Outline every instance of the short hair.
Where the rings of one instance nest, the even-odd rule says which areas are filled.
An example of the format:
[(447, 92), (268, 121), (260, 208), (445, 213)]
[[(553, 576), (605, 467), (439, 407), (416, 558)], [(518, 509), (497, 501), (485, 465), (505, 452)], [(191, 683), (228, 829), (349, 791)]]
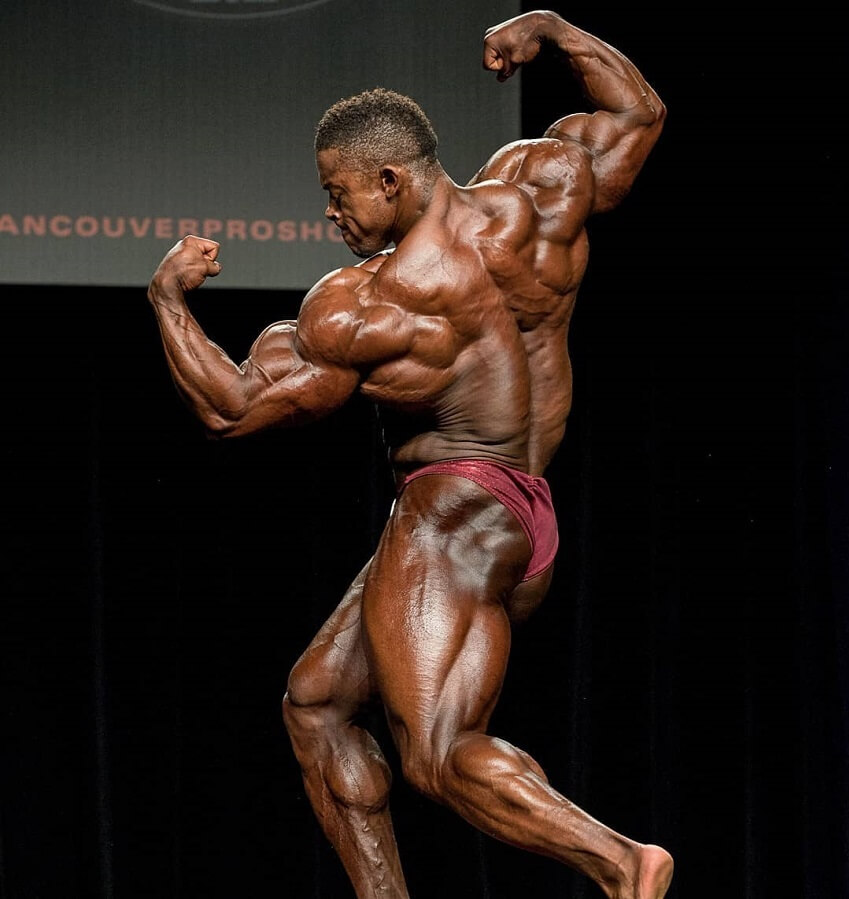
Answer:
[(413, 167), (428, 167), (437, 162), (437, 136), (430, 121), (418, 104), (409, 97), (388, 89), (378, 87), (338, 101), (325, 112), (319, 121), (315, 133), (315, 151), (338, 149), (346, 163), (356, 170), (363, 170), (390, 162), (394, 162)]

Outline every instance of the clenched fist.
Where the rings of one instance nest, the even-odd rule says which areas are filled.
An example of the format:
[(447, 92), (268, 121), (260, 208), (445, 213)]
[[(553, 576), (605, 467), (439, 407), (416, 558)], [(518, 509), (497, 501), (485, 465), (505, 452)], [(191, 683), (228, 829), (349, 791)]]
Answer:
[(513, 75), (518, 67), (533, 60), (538, 54), (544, 40), (548, 37), (553, 21), (560, 18), (554, 13), (546, 11), (534, 11), (515, 17), (488, 29), (485, 34), (484, 43), (483, 67), (491, 71), (496, 71), (498, 81), (504, 81)]
[(169, 250), (155, 272), (152, 280), (162, 286), (177, 286), (185, 293), (201, 286), (207, 277), (218, 276), (222, 266), (216, 261), (220, 246), (217, 242), (203, 237), (188, 235), (182, 239)]

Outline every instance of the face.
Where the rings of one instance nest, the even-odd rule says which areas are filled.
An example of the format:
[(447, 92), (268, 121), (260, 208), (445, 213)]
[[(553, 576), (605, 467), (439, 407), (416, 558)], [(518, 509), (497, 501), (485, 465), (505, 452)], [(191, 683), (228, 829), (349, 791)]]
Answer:
[(328, 192), (329, 198), (325, 215), (339, 227), (344, 241), (354, 254), (363, 258), (367, 258), (384, 249), (392, 242), (391, 231), (394, 224), (394, 205), (387, 198), (382, 180), (376, 171), (373, 176), (344, 167), (336, 149), (318, 151), (316, 158), (321, 187)]

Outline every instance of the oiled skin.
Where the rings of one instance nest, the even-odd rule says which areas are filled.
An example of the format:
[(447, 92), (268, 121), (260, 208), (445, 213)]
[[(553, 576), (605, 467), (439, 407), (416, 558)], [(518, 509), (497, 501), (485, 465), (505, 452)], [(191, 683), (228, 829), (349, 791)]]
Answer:
[[(264, 331), (240, 367), (207, 339), (185, 305), (184, 294), (219, 272), (217, 243), (190, 236), (172, 248), (154, 275), (149, 290), (172, 375), (182, 396), (212, 435), (227, 437), (306, 422), (339, 407), (358, 389), (381, 408), (397, 480), (429, 461), (462, 458), (490, 459), (541, 476), (563, 438), (573, 390), (566, 338), (575, 298), (587, 265), (586, 219), (615, 207), (627, 193), (662, 129), (666, 108), (632, 63), (617, 51), (550, 12), (538, 10), (488, 29), (483, 64), (503, 80), (547, 45), (560, 52), (598, 111), (561, 118), (540, 140), (515, 142), (498, 151), (466, 186), (457, 185), (438, 167), (425, 176), (392, 162), (365, 176), (346, 169), (335, 149), (317, 153), (320, 180), (330, 196), (327, 215), (338, 224), (349, 247), (367, 261), (326, 275), (305, 297), (297, 322), (279, 322)], [(436, 474), (412, 482), (398, 497), (376, 552), (291, 672), (283, 713), (311, 802), (359, 897), (408, 897), (388, 810), (389, 771), (378, 747), (356, 718), (367, 702), (381, 701), (402, 761), (405, 778), (497, 839), (561, 860), (583, 872), (614, 899), (658, 899), (667, 891), (673, 860), (662, 848), (636, 843), (590, 817), (554, 790), (528, 754), (485, 733), (504, 677), (510, 645), (510, 623), (531, 613), (548, 590), (552, 569), (523, 584), (531, 547), (514, 517), (487, 492), (465, 479)]]

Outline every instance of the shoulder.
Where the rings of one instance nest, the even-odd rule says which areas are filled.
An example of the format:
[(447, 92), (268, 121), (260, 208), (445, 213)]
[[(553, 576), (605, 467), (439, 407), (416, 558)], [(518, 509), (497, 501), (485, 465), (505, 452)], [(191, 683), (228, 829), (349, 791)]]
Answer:
[(308, 291), (302, 303), (299, 320), (305, 317), (309, 319), (331, 312), (335, 309), (342, 310), (358, 305), (361, 292), (372, 283), (375, 274), (393, 253), (393, 249), (389, 248), (374, 255), (353, 266), (340, 267), (326, 274)]
[(594, 208), (596, 188), (592, 156), (584, 145), (576, 140), (546, 137), (538, 139), (516, 141), (503, 147), (495, 153), (476, 175), (472, 183), (481, 184), (493, 180), (511, 185), (529, 198), (542, 229), (541, 235), (549, 239), (570, 241), (581, 231), (584, 222)]
[(362, 313), (358, 293), (373, 276), (369, 271), (355, 267), (344, 267), (330, 272), (321, 278), (308, 292), (302, 302), (297, 321), (297, 343), (300, 354), (306, 358), (319, 357), (325, 361), (341, 363), (345, 361), (346, 351), (357, 328)]
[(302, 304), (297, 323), (297, 339), (301, 355), (338, 365), (367, 366), (403, 353), (410, 343), (411, 319), (395, 304), (380, 298), (380, 292), (373, 289), (375, 275), (390, 254), (382, 253), (356, 266), (341, 268), (327, 274), (308, 292)]
[(510, 185), (529, 200), (539, 227), (539, 236), (549, 240), (571, 242), (581, 233), (585, 221), (594, 208), (596, 187), (592, 157), (584, 145), (577, 141), (552, 138), (516, 141), (498, 150), (472, 180), (472, 184), (484, 185), (490, 180)]
[(357, 267), (343, 267), (330, 272), (322, 277), (307, 293), (302, 302), (298, 319), (299, 327), (316, 323), (329, 316), (334, 317), (351, 313), (358, 304), (358, 292), (373, 278), (373, 273)]

